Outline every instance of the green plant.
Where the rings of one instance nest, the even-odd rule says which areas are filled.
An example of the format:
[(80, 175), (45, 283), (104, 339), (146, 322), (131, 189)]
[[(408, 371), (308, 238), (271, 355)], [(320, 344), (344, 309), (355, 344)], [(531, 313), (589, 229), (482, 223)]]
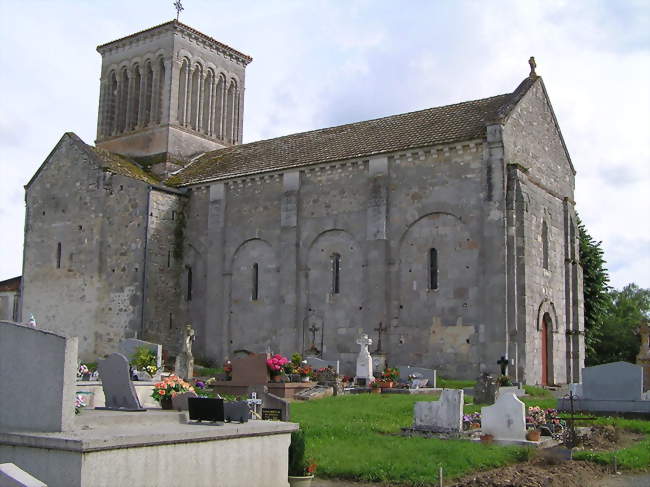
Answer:
[(504, 375), (500, 375), (497, 380), (498, 385), (501, 386), (507, 387), (508, 386), (512, 386), (513, 384), (509, 376)]
[(307, 460), (305, 456), (305, 436), (303, 430), (297, 430), (291, 433), (291, 443), (289, 447), (289, 465), (288, 474), (291, 476), (306, 476), (313, 475), (316, 469), (316, 464), (312, 461)]
[(157, 362), (157, 357), (155, 352), (151, 349), (145, 346), (138, 347), (133, 355), (131, 362), (137, 369), (145, 371), (151, 375), (154, 375), (158, 371)]

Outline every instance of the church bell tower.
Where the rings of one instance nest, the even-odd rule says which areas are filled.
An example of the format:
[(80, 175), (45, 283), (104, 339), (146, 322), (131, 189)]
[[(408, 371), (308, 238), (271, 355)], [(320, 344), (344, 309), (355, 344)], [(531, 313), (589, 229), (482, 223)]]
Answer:
[(252, 58), (178, 21), (174, 20), (99, 46), (97, 50), (102, 55), (101, 84), (96, 145), (100, 148), (131, 157), (152, 168), (157, 174), (166, 174), (182, 167), (193, 155), (241, 143), (242, 139), (245, 75), (245, 69)]

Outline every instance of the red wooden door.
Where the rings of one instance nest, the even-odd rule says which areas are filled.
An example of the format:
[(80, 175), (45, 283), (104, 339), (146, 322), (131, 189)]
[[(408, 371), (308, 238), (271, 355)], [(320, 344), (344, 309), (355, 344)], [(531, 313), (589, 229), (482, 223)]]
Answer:
[(548, 324), (546, 319), (543, 319), (541, 343), (542, 365), (542, 379), (541, 381), (542, 385), (548, 385), (547, 365), (548, 349), (547, 350), (548, 344)]

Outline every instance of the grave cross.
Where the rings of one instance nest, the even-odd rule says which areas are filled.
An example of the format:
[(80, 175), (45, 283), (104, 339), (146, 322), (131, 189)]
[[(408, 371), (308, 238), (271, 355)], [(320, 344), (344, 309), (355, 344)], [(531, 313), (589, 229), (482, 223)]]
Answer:
[(498, 366), (499, 364), (501, 368), (501, 375), (506, 375), (507, 373), (507, 367), (509, 363), (509, 361), (505, 356), (501, 356), (501, 357), (497, 362)]
[(312, 334), (312, 347), (315, 347), (316, 333), (316, 332), (320, 330), (321, 329), (314, 324), (312, 324), (308, 329)]
[(378, 332), (378, 336), (377, 347), (376, 352), (382, 352), (382, 333), (388, 330), (387, 329), (387, 328), (383, 326), (382, 322), (380, 322), (378, 327), (373, 330)]
[(178, 21), (179, 19), (180, 12), (184, 10), (184, 9), (180, 0), (178, 0), (173, 4), (177, 12), (177, 16), (176, 20)]

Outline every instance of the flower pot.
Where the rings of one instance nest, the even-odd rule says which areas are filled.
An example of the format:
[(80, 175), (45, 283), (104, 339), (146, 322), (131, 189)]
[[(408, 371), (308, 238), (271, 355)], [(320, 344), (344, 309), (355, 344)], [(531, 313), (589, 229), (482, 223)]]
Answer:
[(307, 487), (311, 486), (312, 481), (315, 475), (311, 475), (309, 476), (288, 476), (288, 479), (290, 487), (296, 486), (301, 487)]
[(385, 381), (381, 383), (381, 388), (392, 388), (394, 385), (393, 381)]
[(277, 383), (281, 382), (282, 380), (282, 376), (280, 375), (275, 375), (271, 377), (271, 381)]
[(172, 408), (172, 399), (168, 397), (165, 397), (160, 399), (160, 405), (163, 410), (171, 410)]
[(494, 438), (493, 435), (489, 434), (484, 434), (480, 436), (480, 441), (485, 444), (489, 444), (492, 443)]
[(541, 434), (541, 430), (530, 430), (532, 431), (528, 431), (526, 435), (526, 439), (529, 441), (536, 441), (534, 442), (540, 441)]
[(381, 392), (381, 388), (377, 387), (373, 387), (372, 389), (371, 387), (371, 393), (374, 394), (380, 394)]

